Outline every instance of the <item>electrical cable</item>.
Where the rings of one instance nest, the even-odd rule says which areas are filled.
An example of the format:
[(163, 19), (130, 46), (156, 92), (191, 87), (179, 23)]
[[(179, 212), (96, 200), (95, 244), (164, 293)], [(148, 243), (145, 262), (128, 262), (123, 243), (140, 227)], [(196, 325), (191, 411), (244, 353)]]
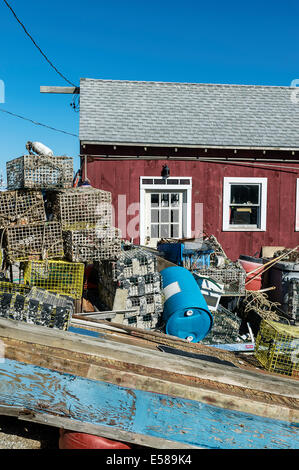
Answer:
[(11, 11), (13, 15), (18, 22), (21, 26), (26, 34), (30, 39), (45, 59), (49, 64), (56, 72), (58, 74), (68, 83), (73, 86), (76, 87), (76, 85), (74, 84), (63, 75), (48, 58), (38, 45), (33, 38), (29, 33), (24, 25), (17, 16), (13, 9), (6, 0), (3, 0), (6, 5)]
[(0, 112), (6, 113), (13, 116), (30, 122), (36, 125), (42, 126), (51, 130), (65, 134), (76, 137), (80, 137), (76, 134), (75, 134), (59, 129), (52, 127), (47, 125), (30, 119), (25, 117), (11, 112), (0, 108)]

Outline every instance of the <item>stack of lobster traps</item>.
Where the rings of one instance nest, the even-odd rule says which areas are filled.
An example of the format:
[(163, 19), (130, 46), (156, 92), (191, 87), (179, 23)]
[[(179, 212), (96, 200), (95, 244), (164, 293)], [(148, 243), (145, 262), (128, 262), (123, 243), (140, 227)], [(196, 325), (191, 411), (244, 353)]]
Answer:
[(128, 251), (124, 250), (120, 230), (113, 225), (113, 217), (112, 196), (110, 192), (84, 185), (77, 187), (73, 187), (73, 158), (41, 155), (25, 155), (7, 163), (7, 190), (0, 193), (1, 264), (0, 283), (0, 316), (61, 329), (68, 329), (73, 311), (81, 312), (84, 296), (87, 292), (86, 274), (91, 265), (100, 277), (99, 286), (96, 290), (104, 310), (111, 308), (115, 305), (116, 288), (126, 293), (124, 323), (151, 328), (155, 326), (162, 311), (161, 290), (161, 279), (155, 264), (155, 257), (144, 251), (136, 249)]

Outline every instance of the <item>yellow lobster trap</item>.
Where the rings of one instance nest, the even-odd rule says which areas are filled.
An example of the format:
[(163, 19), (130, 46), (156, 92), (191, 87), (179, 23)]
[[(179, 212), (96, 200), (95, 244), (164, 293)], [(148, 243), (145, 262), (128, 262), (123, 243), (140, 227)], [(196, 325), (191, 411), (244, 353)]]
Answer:
[(84, 278), (84, 263), (72, 263), (64, 261), (48, 260), (42, 261), (30, 261), (25, 264), (24, 275), (24, 283), (27, 284), (45, 289), (49, 291), (68, 295), (75, 299), (79, 299), (82, 298)]
[(0, 281), (0, 295), (8, 293), (16, 293), (25, 294), (29, 292), (31, 288), (27, 285), (19, 283), (15, 283), (7, 281)]
[(295, 377), (299, 377), (299, 327), (297, 326), (286, 325), (273, 321), (262, 320), (256, 341), (255, 353), (256, 357), (266, 370), (277, 373)]

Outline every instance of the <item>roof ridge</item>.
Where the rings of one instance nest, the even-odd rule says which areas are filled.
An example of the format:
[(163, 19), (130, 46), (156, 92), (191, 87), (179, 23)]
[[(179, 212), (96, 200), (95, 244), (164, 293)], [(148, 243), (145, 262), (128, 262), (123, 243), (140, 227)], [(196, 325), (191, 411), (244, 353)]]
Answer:
[(108, 82), (117, 83), (125, 83), (146, 84), (150, 84), (173, 85), (184, 85), (193, 86), (230, 87), (256, 88), (273, 88), (292, 89), (297, 88), (290, 85), (260, 85), (244, 84), (240, 84), (218, 83), (182, 82), (176, 82), (145, 80), (109, 79), (82, 78), (81, 77), (80, 81)]

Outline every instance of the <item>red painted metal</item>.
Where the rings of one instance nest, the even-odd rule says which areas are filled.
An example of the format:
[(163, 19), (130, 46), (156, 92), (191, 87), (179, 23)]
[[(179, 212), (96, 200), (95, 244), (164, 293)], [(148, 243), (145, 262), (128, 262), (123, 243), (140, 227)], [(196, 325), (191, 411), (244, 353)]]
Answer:
[[(119, 226), (119, 221), (126, 217), (128, 222), (138, 215), (138, 211), (126, 216), (125, 212), (132, 203), (140, 203), (140, 176), (160, 176), (164, 164), (168, 165), (171, 176), (192, 177), (192, 224), (194, 224), (194, 203), (203, 203), (203, 212), (204, 232), (215, 235), (227, 254), (231, 259), (236, 260), (240, 253), (259, 257), (262, 246), (285, 246), (291, 248), (299, 244), (299, 232), (295, 232), (296, 192), (296, 180), (299, 176), (299, 164), (294, 162), (276, 163), (250, 163), (242, 164), (235, 162), (209, 162), (181, 160), (146, 160), (142, 159), (122, 160), (106, 160), (88, 159), (87, 168), (88, 176), (93, 186), (112, 192), (115, 211), (115, 225)], [(267, 230), (263, 232), (222, 232), (222, 217), (223, 177), (268, 177), (267, 220)], [(134, 242), (139, 244), (139, 239), (135, 238)], [(122, 235), (127, 238), (126, 234)]]

